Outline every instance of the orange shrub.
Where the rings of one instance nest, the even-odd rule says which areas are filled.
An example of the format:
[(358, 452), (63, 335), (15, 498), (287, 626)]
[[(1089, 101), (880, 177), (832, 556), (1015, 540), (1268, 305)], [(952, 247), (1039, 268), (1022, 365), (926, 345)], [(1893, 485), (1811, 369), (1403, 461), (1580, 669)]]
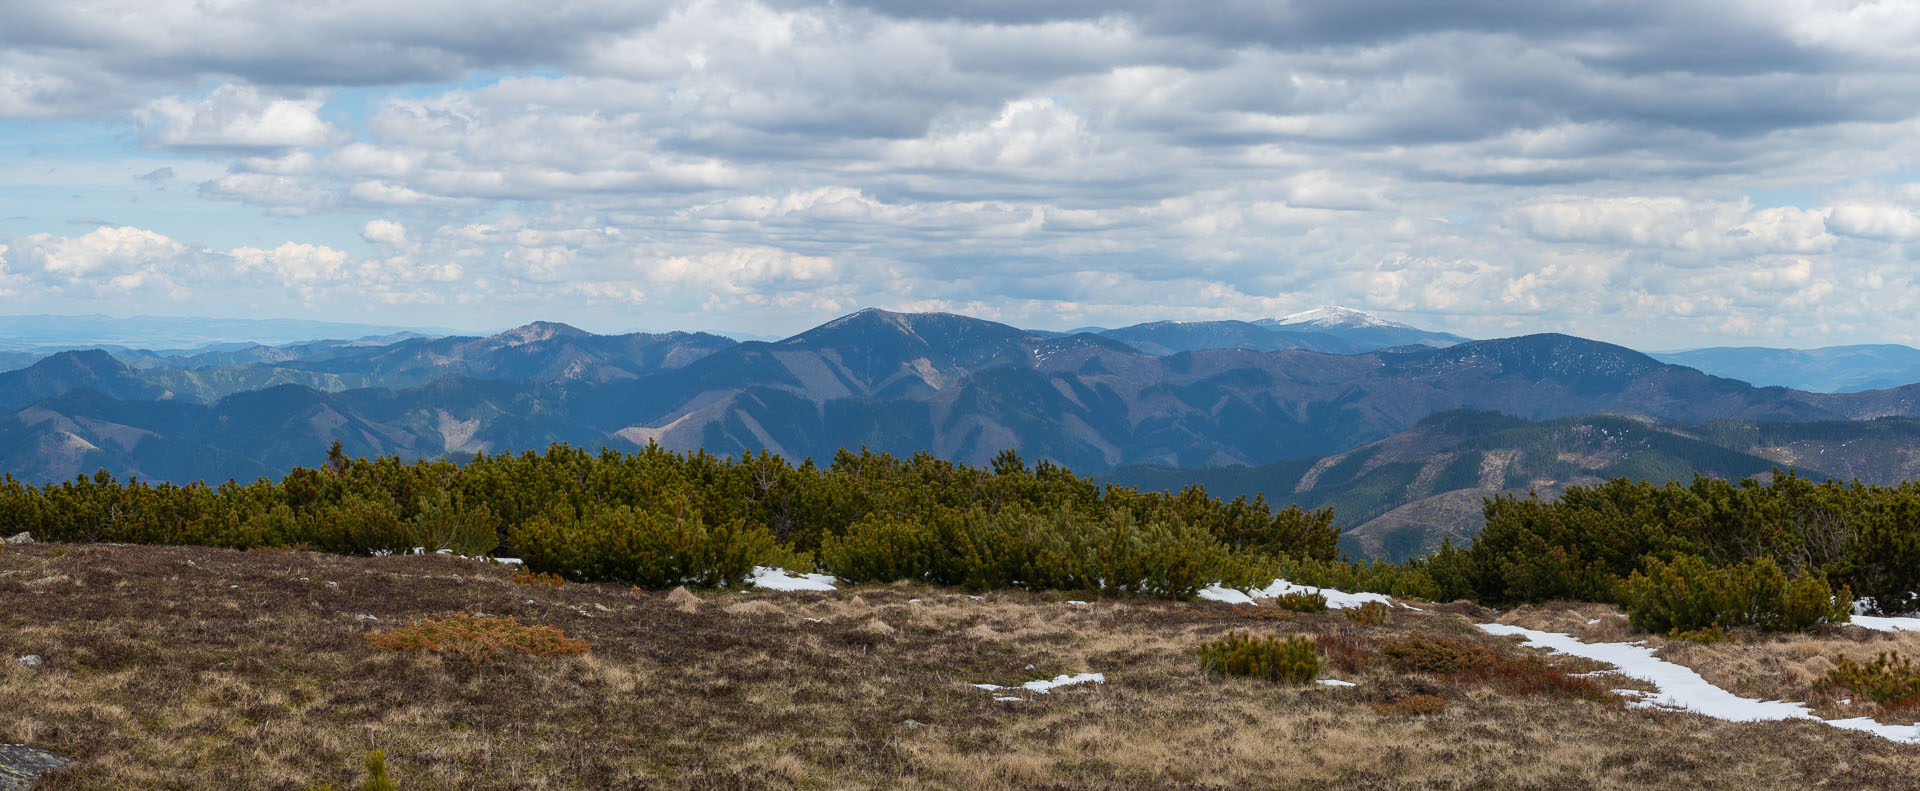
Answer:
[(385, 632), (367, 635), (374, 648), (381, 650), (440, 653), (471, 660), (491, 659), (506, 653), (517, 653), (541, 656), (579, 655), (590, 652), (590, 645), (584, 640), (568, 637), (554, 627), (521, 624), (511, 617), (479, 617), (462, 612), (433, 618), (410, 620), (408, 625)]
[(561, 587), (565, 584), (563, 578), (554, 573), (533, 571), (522, 568), (514, 573), (512, 579), (514, 583), (533, 586), (550, 587)]

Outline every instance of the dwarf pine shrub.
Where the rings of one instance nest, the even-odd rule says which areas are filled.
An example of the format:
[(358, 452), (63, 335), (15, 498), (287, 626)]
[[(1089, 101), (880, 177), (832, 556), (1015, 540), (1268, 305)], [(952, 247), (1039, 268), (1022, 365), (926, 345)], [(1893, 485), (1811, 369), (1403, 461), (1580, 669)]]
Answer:
[(773, 552), (775, 540), (766, 529), (734, 521), (711, 526), (683, 502), (671, 508), (593, 507), (577, 514), (561, 510), (537, 516), (513, 530), (510, 536), (530, 570), (550, 572), (579, 581), (618, 581), (649, 589), (664, 589), (684, 585), (699, 587), (743, 586), (756, 563)]
[(872, 515), (852, 525), (845, 535), (829, 540), (822, 551), (822, 560), (827, 572), (847, 582), (889, 582), (906, 579), (924, 579), (934, 572), (936, 555), (940, 549), (933, 530), (918, 521), (879, 515)]
[(1276, 682), (1302, 684), (1313, 681), (1322, 666), (1314, 642), (1299, 636), (1255, 638), (1236, 632), (1223, 639), (1202, 644), (1198, 650), (1202, 670), (1212, 674), (1249, 676)]
[(467, 557), (477, 557), (489, 554), (499, 545), (502, 520), (484, 503), (468, 504), (460, 497), (442, 491), (419, 501), (417, 513), (407, 522), (409, 541), (430, 553), (445, 550)]
[(1393, 609), (1388, 605), (1379, 601), (1368, 601), (1356, 608), (1348, 608), (1343, 611), (1348, 620), (1359, 625), (1371, 626), (1385, 625)]
[(1275, 606), (1285, 610), (1304, 613), (1316, 613), (1325, 612), (1328, 608), (1327, 601), (1324, 595), (1318, 592), (1296, 591), (1277, 596), (1273, 601)]
[(1882, 652), (1873, 660), (1863, 665), (1843, 656), (1835, 656), (1833, 668), (1815, 684), (1816, 688), (1833, 688), (1849, 690), (1857, 696), (1875, 702), (1886, 708), (1905, 708), (1920, 705), (1920, 669), (1916, 669), (1911, 660), (1894, 652)]
[(1806, 570), (1790, 580), (1770, 557), (1728, 567), (1714, 567), (1695, 555), (1680, 554), (1670, 562), (1651, 557), (1620, 586), (1619, 596), (1635, 629), (1652, 632), (1687, 631), (1711, 627), (1751, 627), (1766, 631), (1800, 631), (1824, 623), (1843, 623), (1850, 619), (1851, 592), (1844, 586), (1836, 593), (1823, 576)]

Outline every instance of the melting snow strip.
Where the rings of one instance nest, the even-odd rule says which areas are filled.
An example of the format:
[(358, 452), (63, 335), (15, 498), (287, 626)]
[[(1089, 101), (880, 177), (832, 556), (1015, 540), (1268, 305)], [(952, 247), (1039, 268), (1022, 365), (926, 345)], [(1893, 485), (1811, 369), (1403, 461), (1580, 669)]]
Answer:
[(1332, 687), (1354, 687), (1358, 685), (1352, 682), (1335, 679), (1320, 679), (1316, 681), (1317, 684)]
[(971, 686), (992, 692), (1005, 689), (1024, 689), (1035, 693), (1046, 694), (1055, 688), (1086, 683), (1104, 684), (1104, 673), (1083, 673), (1071, 676), (1063, 674), (1049, 680), (1040, 680), (1028, 681), (1018, 687), (1007, 687), (991, 684), (975, 684)]
[[(1249, 591), (1227, 588), (1217, 583), (1209, 585), (1197, 593), (1198, 599), (1233, 604), (1253, 604), (1256, 598), (1276, 598), (1291, 592), (1320, 593), (1325, 598), (1330, 609), (1358, 608), (1369, 602), (1378, 602), (1392, 606), (1392, 598), (1380, 593), (1348, 593), (1334, 589), (1297, 585), (1283, 579), (1277, 579), (1266, 588)], [(1402, 604), (1397, 606), (1413, 609), (1418, 609)]]
[(829, 575), (819, 574), (795, 574), (782, 569), (770, 567), (755, 567), (750, 579), (751, 585), (763, 589), (779, 591), (834, 591), (837, 579)]
[(1874, 734), (1901, 743), (1920, 743), (1920, 725), (1885, 725), (1866, 717), (1827, 721), (1813, 714), (1804, 703), (1741, 698), (1715, 686), (1689, 668), (1659, 659), (1650, 648), (1631, 643), (1584, 643), (1566, 634), (1539, 631), (1501, 624), (1479, 624), (1479, 628), (1493, 635), (1518, 635), (1527, 638), (1525, 644), (1615, 665), (1618, 674), (1654, 684), (1656, 691), (1651, 693), (1619, 689), (1619, 693), (1641, 698), (1630, 705), (1698, 713), (1725, 721), (1746, 722), (1810, 719), (1840, 728)]

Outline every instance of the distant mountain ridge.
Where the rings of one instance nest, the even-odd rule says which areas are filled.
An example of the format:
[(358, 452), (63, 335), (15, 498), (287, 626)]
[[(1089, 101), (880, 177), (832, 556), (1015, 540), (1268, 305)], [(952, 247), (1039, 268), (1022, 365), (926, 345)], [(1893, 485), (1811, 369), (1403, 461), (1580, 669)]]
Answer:
[(1257, 325), (1299, 332), (1312, 332), (1330, 335), (1369, 349), (1407, 345), (1447, 346), (1468, 341), (1465, 337), (1448, 333), (1429, 331), (1401, 323), (1389, 321), (1365, 312), (1340, 306), (1326, 306), (1277, 318), (1257, 321)]
[(1063, 332), (1033, 332), (1049, 339), (1087, 333), (1114, 339), (1156, 356), (1211, 349), (1232, 349), (1262, 351), (1297, 349), (1337, 354), (1354, 354), (1402, 345), (1446, 346), (1469, 340), (1461, 336), (1424, 330), (1345, 307), (1327, 306), (1275, 319), (1198, 321), (1153, 321), (1115, 329), (1089, 327)]
[(1696, 368), (1715, 375), (1738, 379), (1762, 386), (1776, 385), (1815, 392), (1847, 393), (1894, 388), (1920, 381), (1920, 349), (1894, 344), (1874, 344), (1806, 349), (1784, 349), (1757, 347), (1715, 347), (1651, 355), (1662, 361)]
[(1839, 396), (1759, 387), (1666, 363), (1622, 347), (1554, 333), (1440, 346), (1404, 345), (1345, 355), (1303, 350), (1202, 349), (1155, 355), (1106, 335), (1048, 336), (965, 316), (863, 310), (776, 343), (740, 343), (708, 334), (598, 335), (546, 321), (488, 337), (413, 338), (379, 346), (325, 345), (294, 359), (192, 370), (136, 370), (101, 352), (67, 353), (0, 376), (1, 409), (0, 458), (17, 477), (50, 481), (103, 466), (153, 479), (182, 480), (217, 472), (192, 458), (246, 459), (250, 469), (309, 463), (337, 436), (352, 453), (426, 457), (542, 447), (551, 442), (632, 449), (648, 443), (725, 453), (768, 449), (790, 457), (826, 458), (843, 446), (902, 453), (922, 452), (982, 465), (1004, 447), (1090, 472), (1143, 464), (1180, 468), (1262, 464), (1335, 454), (1409, 430), (1431, 414), (1461, 409), (1498, 411), (1531, 421), (1610, 413), (1683, 424), (1726, 419), (1784, 422), (1833, 421), (1920, 414), (1920, 387)]
[(1482, 527), (1481, 502), (1495, 495), (1556, 497), (1571, 485), (1591, 485), (1617, 477), (1658, 482), (1690, 480), (1695, 473), (1726, 479), (1769, 478), (1775, 469), (1792, 469), (1804, 477), (1889, 484), (1920, 477), (1920, 420), (1907, 418), (1838, 422), (1711, 421), (1691, 424), (1665, 424), (1625, 417), (1591, 415), (1536, 422), (1491, 412), (1457, 411), (1432, 415), (1404, 432), (1336, 454), (1251, 467), (1184, 469), (1139, 466), (1123, 467), (1100, 476), (1103, 480), (1155, 491), (1199, 484), (1221, 497), (1265, 495), (1268, 501), (1334, 508), (1349, 555), (1401, 559), (1425, 554), (1447, 537), (1463, 542)]

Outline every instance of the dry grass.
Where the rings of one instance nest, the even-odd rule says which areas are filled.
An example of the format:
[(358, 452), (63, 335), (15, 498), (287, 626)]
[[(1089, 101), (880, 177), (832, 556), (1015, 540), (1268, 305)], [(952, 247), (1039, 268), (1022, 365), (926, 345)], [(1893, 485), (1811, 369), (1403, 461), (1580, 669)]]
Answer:
[[(1217, 605), (1124, 600), (1065, 605), (1066, 596), (993, 592), (978, 599), (940, 588), (884, 586), (842, 592), (651, 596), (617, 585), (516, 586), (510, 570), (446, 557), (361, 558), (180, 548), (31, 545), (0, 554), (0, 657), (41, 654), (44, 667), (0, 661), (0, 742), (34, 742), (84, 762), (45, 778), (40, 791), (141, 788), (276, 789), (354, 788), (367, 750), (382, 749), (400, 789), (878, 788), (1063, 789), (1340, 787), (1345, 788), (1899, 788), (1920, 786), (1916, 749), (1811, 723), (1738, 724), (1502, 690), (1498, 683), (1399, 669), (1367, 648), (1414, 631), (1474, 642), (1509, 658), (1521, 653), (1444, 608), (1394, 614), (1387, 626), (1356, 625), (1337, 613), (1254, 616)], [(561, 630), (592, 645), (592, 654), (480, 662), (374, 649), (366, 636), (441, 613), (477, 611)], [(1357, 682), (1358, 687), (1285, 686), (1202, 674), (1193, 648), (1234, 630), (1354, 645), (1351, 671), (1330, 660), (1322, 675)], [(971, 686), (1083, 671), (1106, 672), (1108, 681), (1005, 702)]]
[(569, 656), (590, 653), (590, 647), (586, 641), (568, 637), (560, 630), (550, 626), (522, 625), (512, 617), (496, 618), (464, 613), (455, 613), (437, 617), (411, 620), (406, 626), (367, 635), (370, 643), (375, 649), (419, 653), (435, 653), (466, 660), (483, 661), (507, 658), (517, 654), (541, 657)]

